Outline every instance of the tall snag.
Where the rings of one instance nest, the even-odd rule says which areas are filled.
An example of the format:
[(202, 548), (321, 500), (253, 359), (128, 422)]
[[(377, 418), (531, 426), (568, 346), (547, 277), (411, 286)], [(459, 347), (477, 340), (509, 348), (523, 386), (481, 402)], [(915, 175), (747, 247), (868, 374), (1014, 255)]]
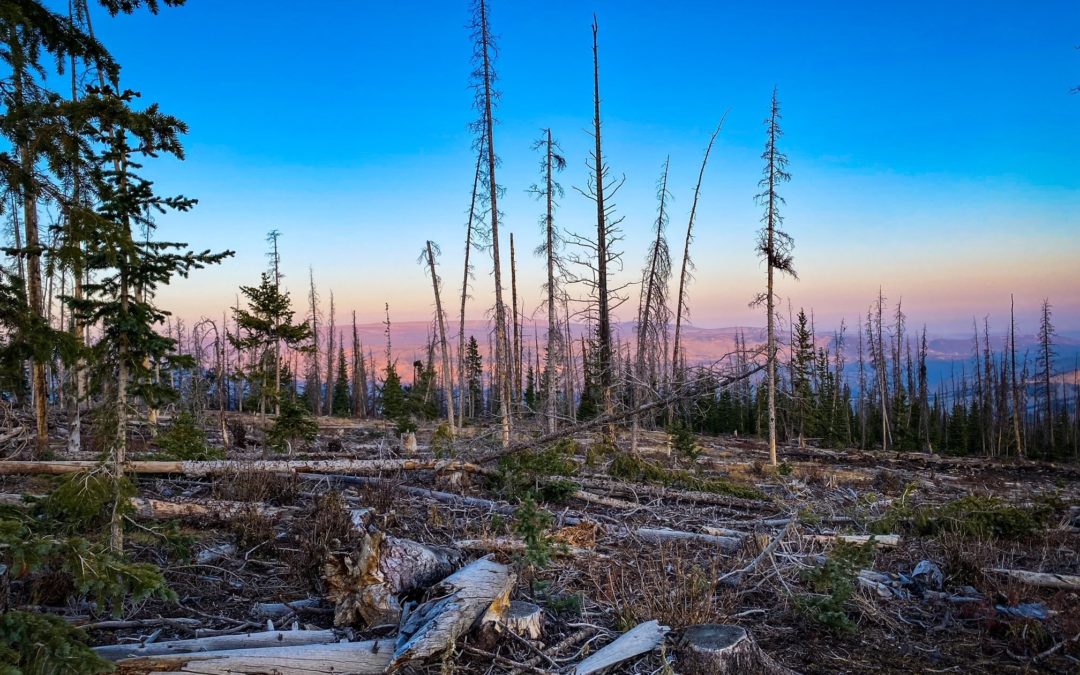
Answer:
[(776, 418), (776, 370), (777, 352), (774, 279), (776, 272), (785, 273), (797, 279), (792, 258), (793, 239), (781, 229), (783, 221), (779, 208), (785, 201), (778, 193), (779, 184), (790, 180), (790, 175), (787, 171), (788, 160), (785, 154), (779, 151), (777, 143), (782, 134), (779, 123), (781, 118), (777, 89), (773, 89), (770, 117), (766, 120), (767, 138), (765, 150), (761, 157), (765, 161), (764, 174), (759, 184), (763, 191), (756, 196), (758, 202), (765, 207), (757, 248), (760, 256), (765, 259), (767, 270), (767, 287), (765, 293), (757, 297), (754, 304), (765, 303), (767, 315), (767, 377), (768, 399), (768, 433), (771, 464), (777, 465)]
[(481, 114), (481, 118), (477, 123), (485, 136), (486, 154), (487, 201), (489, 210), (491, 247), (495, 293), (495, 386), (499, 392), (499, 399), (503, 446), (509, 446), (511, 430), (510, 407), (511, 372), (506, 320), (506, 310), (503, 298), (502, 271), (499, 244), (499, 220), (498, 199), (500, 192), (496, 179), (497, 156), (494, 147), (494, 106), (499, 93), (494, 90), (495, 74), (492, 56), (495, 51), (494, 39), (490, 32), (486, 0), (476, 0), (473, 23), (474, 56), (477, 66), (473, 74), (476, 107)]
[[(668, 355), (662, 350), (666, 343), (670, 312), (668, 305), (668, 290), (671, 273), (671, 260), (666, 235), (668, 220), (667, 203), (671, 196), (667, 186), (670, 161), (669, 157), (664, 164), (662, 174), (657, 187), (658, 205), (658, 214), (654, 224), (654, 240), (650, 246), (642, 276), (638, 315), (636, 354), (633, 382), (631, 383), (632, 407), (642, 406), (647, 391), (655, 389), (661, 378), (660, 370)], [(640, 421), (640, 416), (636, 414), (633, 418), (632, 451), (637, 450)]]
[[(706, 148), (699, 172), (695, 188), (689, 216), (684, 244), (683, 258), (680, 272), (673, 340), (672, 345), (672, 368), (673, 388), (679, 386), (681, 374), (681, 329), (684, 318), (689, 317), (689, 309), (687, 301), (687, 285), (691, 278), (694, 266), (690, 254), (690, 249), (693, 239), (693, 228), (695, 223), (698, 203), (704, 174), (711, 150), (726, 118), (726, 112), (711, 136)], [(669, 419), (673, 411), (669, 410)]]
[[(609, 276), (610, 267), (621, 263), (621, 254), (614, 247), (622, 238), (619, 228), (622, 219), (614, 217), (614, 196), (625, 182), (625, 177), (609, 186), (609, 168), (604, 159), (602, 148), (602, 122), (600, 102), (598, 45), (598, 25), (595, 18), (592, 25), (593, 45), (593, 129), (591, 133), (594, 143), (586, 164), (590, 172), (586, 189), (576, 190), (596, 204), (596, 239), (576, 234), (571, 236), (573, 243), (585, 250), (585, 254), (573, 257), (574, 262), (585, 269), (586, 273), (574, 280), (587, 286), (590, 290), (591, 309), (595, 310), (595, 343), (596, 363), (602, 411), (606, 418), (612, 415), (615, 401), (611, 319), (611, 311), (624, 299), (619, 296), (620, 288), (612, 288)], [(614, 444), (615, 432), (614, 423), (604, 426), (605, 441)]]
[(544, 130), (544, 136), (534, 143), (533, 149), (542, 151), (541, 167), (543, 182), (530, 188), (532, 194), (545, 201), (545, 213), (541, 220), (544, 241), (536, 250), (536, 254), (545, 256), (546, 280), (544, 287), (546, 298), (548, 324), (542, 389), (544, 398), (545, 419), (548, 432), (555, 432), (557, 423), (556, 409), (559, 389), (557, 381), (558, 364), (564, 341), (557, 311), (557, 303), (563, 292), (558, 282), (562, 272), (562, 264), (559, 257), (563, 244), (562, 236), (555, 225), (554, 214), (558, 198), (563, 195), (562, 187), (554, 178), (554, 174), (565, 169), (566, 161), (558, 144), (553, 138), (550, 128)]
[(458, 361), (459, 389), (459, 424), (463, 427), (465, 417), (466, 393), (469, 389), (466, 377), (466, 345), (465, 322), (466, 302), (468, 297), (469, 282), (473, 275), (470, 259), (474, 241), (474, 232), (480, 217), (478, 211), (478, 194), (481, 184), (483, 161), (485, 157), (486, 135), (481, 133), (476, 143), (477, 155), (467, 223), (464, 258), (464, 268), (460, 299)]
[(428, 265), (433, 287), (436, 310), (438, 337), (440, 347), (443, 379), (446, 389), (447, 421), (452, 435), (455, 427), (453, 392), (453, 382), (448, 345), (446, 335), (445, 321), (440, 294), (440, 280), (436, 271), (435, 256), (440, 250), (429, 239), (426, 243), (424, 254)]

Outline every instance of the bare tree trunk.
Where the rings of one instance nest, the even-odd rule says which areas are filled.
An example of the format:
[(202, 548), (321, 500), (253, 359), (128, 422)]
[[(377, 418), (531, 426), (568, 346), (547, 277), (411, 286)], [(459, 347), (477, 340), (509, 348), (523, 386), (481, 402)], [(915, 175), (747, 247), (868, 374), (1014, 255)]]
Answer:
[[(676, 315), (672, 348), (672, 371), (673, 387), (678, 385), (680, 374), (680, 368), (681, 330), (684, 314), (688, 315), (688, 308), (686, 299), (687, 285), (689, 281), (693, 264), (690, 257), (690, 247), (693, 240), (693, 227), (696, 217), (696, 211), (705, 169), (714, 143), (722, 127), (726, 113), (711, 136), (706, 148), (695, 187), (685, 240), (676, 307)], [(673, 415), (673, 411), (669, 411), (669, 422)]]
[(463, 280), (461, 291), (459, 326), (458, 374), (459, 378), (459, 425), (463, 428), (465, 417), (465, 399), (469, 390), (465, 362), (466, 350), (465, 321), (466, 301), (468, 297), (469, 280), (472, 273), (470, 260), (473, 243), (473, 233), (476, 216), (476, 209), (481, 177), (482, 162), (485, 156), (486, 138), (486, 133), (480, 137), (469, 210), (466, 235)]
[(499, 222), (498, 191), (496, 172), (497, 161), (494, 149), (493, 88), (494, 73), (490, 55), (492, 44), (488, 23), (486, 0), (479, 0), (478, 9), (479, 48), (481, 52), (483, 77), (483, 118), (487, 150), (487, 170), (495, 292), (495, 325), (496, 333), (495, 356), (497, 380), (496, 386), (500, 392), (500, 413), (502, 428), (502, 442), (505, 447), (509, 447), (511, 436), (510, 389), (510, 373), (506, 324), (506, 312), (504, 303), (498, 226)]
[(512, 373), (512, 390), (513, 401), (512, 405), (516, 408), (521, 399), (522, 385), (521, 337), (519, 321), (518, 301), (516, 277), (516, 258), (513, 232), (509, 234), (510, 254), (512, 311), (513, 328), (512, 333), (513, 366)]
[[(604, 183), (605, 173), (602, 149), (598, 54), (598, 26), (595, 16), (593, 24), (594, 106), (593, 134), (594, 138), (594, 186), (597, 211), (597, 246), (596, 278), (598, 321), (597, 332), (599, 368), (603, 415), (611, 416), (614, 410), (609, 287), (607, 266), (609, 259), (608, 244), (607, 209), (605, 205)], [(604, 428), (605, 440), (612, 446), (615, 441), (615, 428), (611, 423)]]
[(335, 353), (335, 310), (334, 295), (331, 290), (330, 297), (330, 313), (327, 340), (327, 352), (326, 359), (327, 363), (326, 378), (326, 393), (324, 399), (325, 416), (330, 416), (332, 413), (333, 395), (334, 377), (335, 377), (333, 360)]
[(1011, 380), (1011, 392), (1013, 404), (1013, 429), (1017, 451), (1020, 456), (1024, 456), (1024, 447), (1021, 434), (1021, 419), (1023, 415), (1023, 409), (1021, 405), (1019, 384), (1017, 379), (1016, 360), (1016, 327), (1013, 295), (1011, 293), (1010, 298), (1010, 358)]
[(309, 380), (305, 384), (305, 388), (311, 391), (310, 399), (313, 411), (316, 416), (320, 414), (321, 408), (321, 388), (319, 358), (319, 340), (317, 310), (317, 296), (313, 276), (313, 272), (309, 267), (310, 290), (309, 295), (310, 303), (312, 334), (312, 343), (311, 370)]
[(443, 379), (446, 387), (447, 419), (451, 435), (455, 428), (453, 390), (453, 378), (450, 363), (450, 357), (446, 334), (445, 322), (440, 295), (440, 282), (436, 272), (433, 247), (432, 243), (429, 239), (426, 244), (426, 249), (435, 300), (443, 374)]

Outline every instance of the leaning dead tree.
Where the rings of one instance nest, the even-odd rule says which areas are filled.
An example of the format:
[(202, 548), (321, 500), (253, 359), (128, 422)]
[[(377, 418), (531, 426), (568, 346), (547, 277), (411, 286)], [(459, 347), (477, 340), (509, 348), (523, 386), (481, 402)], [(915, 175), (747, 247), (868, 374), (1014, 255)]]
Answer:
[[(654, 225), (654, 237), (650, 246), (642, 276), (639, 302), (634, 383), (630, 384), (632, 401), (634, 406), (644, 402), (646, 392), (656, 389), (663, 376), (661, 371), (666, 361), (667, 333), (671, 310), (668, 306), (668, 291), (671, 274), (671, 260), (666, 235), (666, 229), (669, 219), (667, 205), (671, 195), (667, 187), (670, 162), (669, 157), (664, 164), (662, 174), (657, 186), (658, 212)], [(637, 450), (640, 421), (640, 416), (633, 417), (632, 450)]]
[(440, 250), (429, 239), (426, 243), (424, 254), (428, 265), (433, 287), (437, 319), (438, 337), (440, 348), (443, 379), (446, 388), (447, 420), (451, 434), (455, 427), (453, 393), (453, 380), (450, 362), (449, 349), (446, 336), (445, 319), (442, 307), (440, 292), (440, 280), (436, 271), (435, 256)]
[(494, 147), (494, 106), (499, 93), (493, 88), (496, 77), (492, 56), (496, 50), (493, 37), (490, 32), (489, 19), (485, 0), (477, 0), (474, 10), (473, 28), (474, 52), (473, 58), (477, 65), (473, 73), (473, 87), (475, 91), (475, 106), (480, 113), (480, 119), (476, 123), (478, 129), (484, 134), (486, 191), (485, 195), (488, 208), (495, 294), (495, 386), (498, 390), (503, 445), (509, 446), (511, 429), (510, 392), (512, 379), (506, 321), (506, 310), (503, 298), (502, 274), (499, 243), (499, 221), (498, 198), (501, 190), (496, 179), (497, 156)]
[(764, 175), (759, 184), (763, 191), (756, 196), (759, 203), (765, 206), (765, 212), (762, 218), (764, 225), (759, 233), (757, 250), (760, 256), (765, 259), (767, 271), (767, 287), (765, 293), (758, 296), (752, 304), (765, 304), (767, 315), (767, 377), (768, 399), (768, 430), (770, 461), (773, 465), (777, 465), (776, 410), (776, 371), (777, 349), (775, 305), (775, 272), (785, 273), (797, 278), (794, 270), (792, 253), (793, 239), (780, 228), (783, 221), (779, 207), (785, 202), (778, 192), (779, 185), (790, 180), (790, 175), (787, 171), (788, 160), (785, 154), (779, 151), (777, 143), (782, 133), (779, 123), (781, 116), (777, 91), (774, 87), (770, 116), (766, 121), (767, 129), (766, 148), (761, 157), (765, 162)]
[(548, 326), (546, 340), (546, 350), (543, 375), (544, 407), (547, 430), (554, 433), (557, 423), (556, 408), (559, 388), (557, 378), (560, 358), (563, 353), (563, 335), (557, 311), (557, 303), (563, 295), (559, 280), (562, 274), (562, 263), (559, 257), (563, 244), (563, 239), (554, 222), (554, 213), (558, 204), (557, 199), (563, 195), (562, 186), (554, 179), (554, 174), (565, 169), (566, 161), (557, 142), (553, 140), (550, 128), (544, 130), (544, 136), (533, 145), (534, 149), (541, 150), (543, 157), (541, 161), (542, 183), (533, 185), (529, 191), (539, 199), (543, 199), (546, 207), (545, 213), (541, 220), (544, 238), (543, 242), (536, 250), (536, 254), (544, 256), (546, 265), (546, 281), (543, 289), (546, 296)]
[(675, 308), (675, 315), (674, 335), (672, 345), (672, 379), (678, 381), (681, 365), (681, 329), (684, 318), (689, 317), (689, 309), (687, 301), (687, 287), (692, 275), (694, 266), (690, 255), (690, 249), (693, 239), (693, 232), (704, 173), (714, 142), (721, 130), (726, 114), (726, 112), (711, 136), (706, 148), (697, 179), (690, 211), (684, 243), (683, 259), (680, 272), (678, 292)]
[(481, 185), (483, 161), (485, 157), (486, 135), (481, 133), (477, 141), (477, 156), (467, 222), (465, 245), (463, 280), (461, 290), (459, 322), (458, 366), (459, 386), (459, 423), (464, 426), (466, 395), (468, 388), (466, 369), (466, 346), (465, 323), (466, 302), (469, 296), (469, 282), (473, 275), (473, 269), (470, 261), (472, 249), (476, 244), (475, 237), (476, 229), (481, 218), (478, 209), (478, 195)]

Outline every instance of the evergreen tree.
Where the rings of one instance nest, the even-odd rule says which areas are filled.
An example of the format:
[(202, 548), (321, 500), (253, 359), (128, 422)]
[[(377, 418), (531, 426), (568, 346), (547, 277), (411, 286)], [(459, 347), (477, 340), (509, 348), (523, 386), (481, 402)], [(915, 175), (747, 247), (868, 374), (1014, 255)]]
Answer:
[(332, 415), (340, 417), (347, 417), (351, 415), (352, 411), (352, 405), (350, 397), (349, 383), (344, 352), (343, 348), (339, 347), (338, 354), (337, 375), (334, 382), (332, 405)]
[(469, 336), (464, 363), (465, 367), (467, 389), (468, 411), (469, 417), (475, 419), (484, 414), (483, 362), (475, 336)]

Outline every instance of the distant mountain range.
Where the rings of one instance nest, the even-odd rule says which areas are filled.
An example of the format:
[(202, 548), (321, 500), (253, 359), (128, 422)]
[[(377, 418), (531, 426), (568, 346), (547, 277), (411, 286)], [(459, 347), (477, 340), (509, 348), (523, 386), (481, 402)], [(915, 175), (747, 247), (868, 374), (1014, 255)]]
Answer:
[[(710, 328), (684, 325), (682, 343), (687, 362), (696, 365), (716, 362), (735, 352), (736, 337), (741, 334), (748, 348), (764, 344), (766, 330), (760, 327), (732, 327)], [(928, 378), (932, 386), (972, 373), (974, 354), (974, 337), (945, 336), (928, 334)], [(399, 372), (408, 379), (413, 361), (426, 359), (427, 347), (433, 336), (433, 324), (419, 321), (391, 323), (392, 358), (398, 362)], [(1055, 337), (1055, 369), (1066, 383), (1071, 383), (1080, 362), (1080, 334), (1067, 332)], [(361, 324), (356, 327), (366, 354), (373, 355), (375, 366), (380, 369), (385, 366), (386, 344), (385, 326), (381, 324)], [(522, 340), (526, 358), (534, 360), (538, 345), (542, 355), (546, 324), (526, 323)], [(1018, 369), (1027, 363), (1029, 372), (1034, 373), (1038, 343), (1036, 335), (1017, 335)], [(489, 336), (493, 330), (487, 321), (466, 321), (466, 335), (475, 336), (485, 360), (489, 357)], [(849, 330), (845, 337), (845, 352), (849, 377), (857, 373), (857, 335)], [(613, 329), (624, 350), (634, 342), (634, 326), (628, 322), (614, 325)], [(458, 325), (456, 321), (449, 321), (447, 328), (453, 357), (456, 361)], [(1000, 355), (1004, 351), (1007, 341), (1005, 336), (991, 333), (990, 348)], [(818, 335), (817, 346), (833, 349), (834, 338), (831, 331)], [(588, 333), (586, 324), (571, 324), (575, 342)], [(351, 346), (351, 325), (340, 328), (348, 353)], [(917, 351), (919, 335), (910, 333), (913, 358)], [(781, 349), (781, 358), (786, 357), (786, 349)], [(786, 341), (787, 333), (784, 329), (781, 338)], [(574, 353), (581, 353), (578, 345)]]

